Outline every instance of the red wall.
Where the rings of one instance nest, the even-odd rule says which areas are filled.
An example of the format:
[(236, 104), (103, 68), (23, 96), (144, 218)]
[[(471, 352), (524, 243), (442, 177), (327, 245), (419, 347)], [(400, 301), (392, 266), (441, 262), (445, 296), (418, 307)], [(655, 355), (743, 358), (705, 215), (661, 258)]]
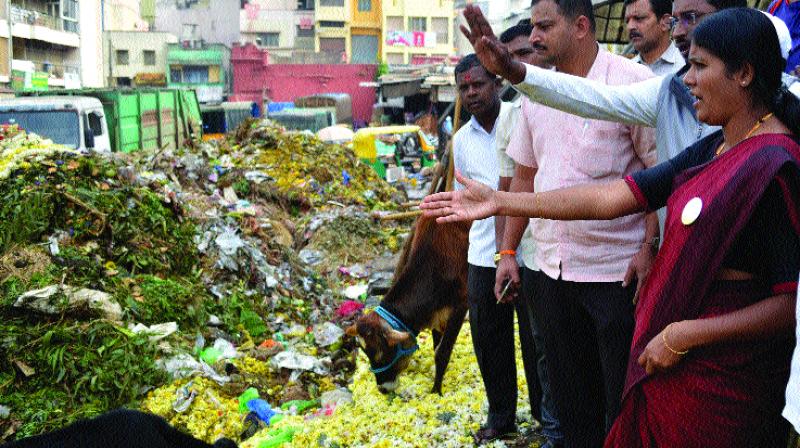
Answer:
[(348, 93), (352, 100), (353, 120), (369, 122), (376, 99), (376, 87), (359, 87), (362, 82), (375, 83), (378, 65), (367, 64), (269, 64), (268, 52), (257, 49), (252, 43), (244, 46), (234, 45), (231, 57), (233, 73), (233, 92), (236, 99), (254, 101), (262, 105), (262, 97), (277, 102), (292, 101), (298, 97), (321, 93)]

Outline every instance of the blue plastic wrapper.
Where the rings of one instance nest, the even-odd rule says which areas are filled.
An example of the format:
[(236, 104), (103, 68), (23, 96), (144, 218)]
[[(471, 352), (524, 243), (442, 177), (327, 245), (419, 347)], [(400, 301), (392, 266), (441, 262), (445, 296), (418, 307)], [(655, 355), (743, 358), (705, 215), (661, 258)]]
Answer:
[(269, 403), (262, 399), (252, 399), (247, 402), (247, 408), (258, 417), (262, 421), (269, 425), (271, 418), (278, 413), (272, 409)]

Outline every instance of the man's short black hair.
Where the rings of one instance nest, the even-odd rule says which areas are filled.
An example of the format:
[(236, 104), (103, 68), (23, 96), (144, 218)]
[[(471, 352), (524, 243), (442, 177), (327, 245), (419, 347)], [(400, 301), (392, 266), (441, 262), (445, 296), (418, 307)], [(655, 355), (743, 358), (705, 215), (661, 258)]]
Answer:
[[(657, 19), (660, 19), (663, 15), (667, 14), (671, 14), (672, 0), (649, 0), (651, 8), (655, 15)], [(628, 5), (637, 1), (638, 0), (624, 0), (623, 2), (624, 6), (628, 6)]]
[(501, 34), (499, 38), (502, 43), (508, 43), (520, 36), (529, 37), (532, 31), (532, 27), (529, 22), (528, 24), (518, 24), (511, 27), (507, 29)]
[(717, 11), (731, 8), (747, 8), (748, 4), (746, 0), (706, 0), (708, 4), (719, 10)]
[(531, 21), (530, 17), (528, 17), (520, 20), (517, 24), (520, 25), (531, 25)]
[[(581, 15), (585, 16), (589, 19), (591, 31), (594, 32), (596, 29), (595, 19), (592, 2), (591, 0), (551, 0), (557, 5), (564, 16), (571, 20), (575, 20)], [(532, 7), (543, 0), (532, 0), (531, 5)]]
[(457, 75), (466, 72), (475, 67), (481, 67), (486, 71), (487, 75), (490, 79), (494, 79), (496, 76), (487, 70), (483, 67), (475, 53), (470, 53), (461, 58), (455, 67), (454, 74)]

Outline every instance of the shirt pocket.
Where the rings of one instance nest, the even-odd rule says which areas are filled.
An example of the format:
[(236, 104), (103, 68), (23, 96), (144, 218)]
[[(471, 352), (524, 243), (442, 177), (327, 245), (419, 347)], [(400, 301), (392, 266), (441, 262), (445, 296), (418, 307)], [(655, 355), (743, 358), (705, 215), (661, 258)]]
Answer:
[(593, 179), (602, 179), (614, 176), (618, 178), (615, 167), (618, 162), (616, 159), (622, 156), (620, 148), (624, 143), (624, 137), (627, 132), (623, 126), (608, 122), (588, 121), (584, 124), (583, 143), (580, 154), (575, 154), (575, 169), (580, 173)]

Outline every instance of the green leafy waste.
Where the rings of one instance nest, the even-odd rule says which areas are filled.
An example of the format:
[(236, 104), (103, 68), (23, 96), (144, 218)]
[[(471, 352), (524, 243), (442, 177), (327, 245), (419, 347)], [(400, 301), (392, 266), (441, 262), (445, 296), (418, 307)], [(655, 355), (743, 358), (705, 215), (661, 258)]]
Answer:
[[(5, 315), (0, 320), (0, 332), (3, 336), (0, 345), (0, 359), (11, 360), (0, 365), (0, 393), (4, 404), (11, 407), (22, 422), (15, 436), (19, 438), (57, 429), (77, 419), (95, 416), (114, 408), (134, 403), (146, 388), (166, 382), (166, 374), (155, 367), (156, 349), (146, 336), (135, 335), (106, 321), (74, 322), (55, 321), (41, 322)], [(19, 366), (25, 366), (35, 373), (27, 377)]]

